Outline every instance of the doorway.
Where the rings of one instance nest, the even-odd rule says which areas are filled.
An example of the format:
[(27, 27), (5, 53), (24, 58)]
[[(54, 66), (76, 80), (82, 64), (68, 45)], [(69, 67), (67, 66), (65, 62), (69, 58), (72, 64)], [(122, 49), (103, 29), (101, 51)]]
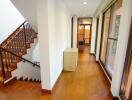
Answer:
[(92, 18), (78, 18), (78, 31), (77, 42), (77, 46), (79, 49), (79, 51), (83, 51), (85, 47), (86, 46), (90, 46), (91, 44), (91, 37), (92, 23)]

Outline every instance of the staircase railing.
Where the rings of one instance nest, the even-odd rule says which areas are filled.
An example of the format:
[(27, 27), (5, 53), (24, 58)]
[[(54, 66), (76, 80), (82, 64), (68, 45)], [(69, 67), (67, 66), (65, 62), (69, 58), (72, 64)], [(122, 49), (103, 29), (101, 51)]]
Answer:
[(11, 51), (13, 46), (16, 50), (17, 49), (16, 51), (22, 47), (22, 48), (25, 47), (23, 48), (28, 48), (30, 42), (34, 42), (32, 41), (34, 37), (36, 37), (37, 34), (35, 32), (32, 28), (32, 27), (29, 23), (25, 21), (25, 22), (22, 23), (9, 37), (4, 41), (3, 41), (1, 45), (2, 47), (8, 49), (9, 47)]
[(0, 64), (1, 70), (0, 74), (2, 74), (3, 78), (7, 78), (9, 73), (13, 70), (16, 69), (17, 65), (18, 62), (22, 61), (30, 63), (34, 66), (36, 66), (41, 67), (35, 63), (33, 63), (33, 62), (26, 59), (21, 56), (27, 53), (26, 52), (26, 51), (29, 47), (30, 49), (30, 44), (34, 42), (34, 38), (38, 37), (37, 36), (37, 35), (29, 23), (25, 21), (25, 22), (20, 25), (7, 39), (3, 42), (2, 43), (0, 46)]

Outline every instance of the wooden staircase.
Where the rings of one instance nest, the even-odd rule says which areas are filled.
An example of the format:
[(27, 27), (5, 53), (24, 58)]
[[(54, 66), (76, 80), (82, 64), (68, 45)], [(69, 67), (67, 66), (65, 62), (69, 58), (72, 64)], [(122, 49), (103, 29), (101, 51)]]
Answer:
[(40, 67), (39, 65), (22, 57), (24, 55), (27, 53), (27, 49), (31, 48), (30, 44), (34, 43), (34, 39), (37, 38), (37, 34), (33, 29), (29, 23), (25, 21), (25, 22), (20, 25), (4, 42), (0, 45), (0, 83), (4, 83), (4, 82), (12, 77), (12, 76), (11, 72), (16, 69), (17, 69), (17, 64), (22, 61), (25, 62), (32, 64), (34, 66)]

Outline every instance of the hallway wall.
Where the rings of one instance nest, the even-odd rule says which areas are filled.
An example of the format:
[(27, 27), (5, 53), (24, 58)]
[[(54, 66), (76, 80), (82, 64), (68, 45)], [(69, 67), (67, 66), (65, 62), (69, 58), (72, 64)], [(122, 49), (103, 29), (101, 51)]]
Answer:
[(71, 34), (70, 35), (71, 31), (71, 17), (67, 9), (61, 0), (50, 0), (49, 3), (50, 4), (49, 7), (50, 7), (49, 12), (49, 25), (50, 23), (49, 29), (50, 27), (49, 32), (51, 39), (50, 38), (51, 53), (50, 57), (51, 61), (51, 87), (53, 87), (63, 68), (63, 51), (68, 47), (70, 47), (71, 43), (69, 43), (70, 39), (69, 41)]
[(63, 51), (68, 47), (70, 47), (71, 43), (70, 44), (71, 34), (71, 17), (70, 13), (61, 0), (38, 0), (38, 30), (39, 34), (40, 50), (40, 59), (41, 71), (42, 89), (51, 90), (52, 90), (53, 87), (61, 72), (62, 72), (63, 66)]
[(77, 29), (78, 21), (77, 23), (78, 19), (77, 16), (73, 16), (73, 47), (76, 48), (77, 48)]
[(97, 24), (96, 20), (97, 22), (96, 18), (93, 17), (92, 30), (91, 40), (91, 44), (90, 53), (94, 54), (95, 44), (96, 32), (96, 22)]
[(37, 33), (37, 0), (11, 0), (11, 1), (14, 5), (20, 12), (24, 17), (32, 26), (35, 30)]

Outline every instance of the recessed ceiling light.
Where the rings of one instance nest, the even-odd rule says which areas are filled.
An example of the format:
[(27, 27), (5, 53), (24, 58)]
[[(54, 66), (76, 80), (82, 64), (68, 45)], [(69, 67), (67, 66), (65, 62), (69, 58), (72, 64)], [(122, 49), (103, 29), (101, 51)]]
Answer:
[(86, 3), (88, 2), (83, 2), (84, 5), (88, 4)]

